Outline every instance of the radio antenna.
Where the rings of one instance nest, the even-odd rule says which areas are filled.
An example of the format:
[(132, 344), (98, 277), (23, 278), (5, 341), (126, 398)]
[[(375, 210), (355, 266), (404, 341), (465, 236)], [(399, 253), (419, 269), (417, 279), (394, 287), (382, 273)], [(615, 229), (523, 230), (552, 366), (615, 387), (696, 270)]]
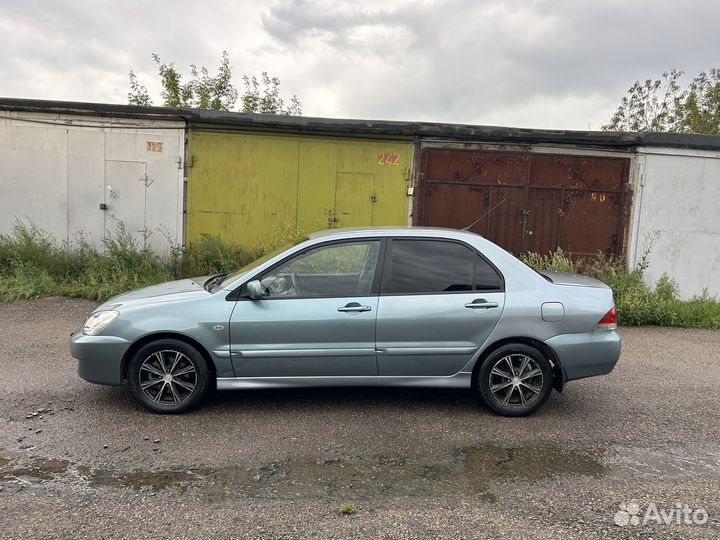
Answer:
[(484, 214), (468, 226), (461, 230), (468, 231), (481, 220), (488, 215), (507, 200), (505, 198), (494, 206)]

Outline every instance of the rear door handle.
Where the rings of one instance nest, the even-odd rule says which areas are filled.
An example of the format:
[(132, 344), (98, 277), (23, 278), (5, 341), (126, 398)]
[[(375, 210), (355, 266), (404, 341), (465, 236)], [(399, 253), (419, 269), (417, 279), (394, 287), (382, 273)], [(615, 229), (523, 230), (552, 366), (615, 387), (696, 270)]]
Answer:
[(476, 299), (469, 303), (466, 303), (465, 306), (466, 308), (475, 309), (484, 309), (495, 308), (499, 306), (498, 302), (489, 302), (484, 299)]
[(364, 312), (371, 311), (371, 307), (366, 305), (362, 305), (356, 302), (351, 302), (342, 307), (337, 308), (337, 311), (342, 312)]

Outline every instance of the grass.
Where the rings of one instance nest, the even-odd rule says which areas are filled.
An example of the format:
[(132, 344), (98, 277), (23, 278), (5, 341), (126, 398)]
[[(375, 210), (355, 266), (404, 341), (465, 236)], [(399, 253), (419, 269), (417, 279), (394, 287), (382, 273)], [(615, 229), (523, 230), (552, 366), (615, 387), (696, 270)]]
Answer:
[[(0, 302), (49, 296), (63, 296), (103, 300), (126, 291), (170, 280), (236, 270), (281, 245), (298, 239), (300, 235), (289, 227), (280, 226), (268, 236), (267, 241), (248, 249), (228, 244), (215, 236), (205, 235), (182, 250), (170, 242), (165, 253), (160, 254), (140, 246), (122, 224), (104, 238), (101, 249), (96, 249), (82, 235), (71, 242), (57, 242), (46, 232), (31, 224), (17, 221), (10, 235), (0, 235)], [(644, 281), (644, 273), (647, 269), (649, 250), (645, 252), (636, 268), (629, 271), (623, 262), (609, 259), (599, 254), (594, 258), (574, 261), (559, 249), (553, 253), (542, 255), (530, 253), (520, 257), (533, 268), (584, 274), (601, 280), (613, 288), (621, 325), (652, 325), (720, 329), (720, 303), (706, 295), (687, 301), (680, 301), (676, 283), (665, 274), (653, 288)]]
[[(49, 296), (62, 296), (103, 300), (126, 291), (170, 280), (236, 270), (277, 246), (275, 241), (245, 249), (222, 242), (219, 238), (207, 235), (192, 243), (182, 253), (179, 247), (169, 243), (165, 253), (160, 254), (140, 246), (122, 224), (104, 238), (100, 250), (93, 247), (82, 235), (72, 242), (58, 243), (46, 232), (31, 224), (17, 221), (9, 235), (0, 235), (0, 302)], [(287, 238), (292, 235), (280, 234), (277, 238)]]
[(352, 515), (357, 513), (358, 512), (358, 508), (357, 507), (354, 503), (350, 502), (343, 502), (340, 506), (340, 513), (344, 515)]
[(678, 285), (672, 278), (664, 274), (653, 287), (645, 283), (644, 274), (648, 267), (649, 249), (646, 249), (635, 269), (629, 270), (623, 261), (609, 259), (600, 253), (595, 258), (573, 261), (559, 249), (553, 253), (542, 255), (531, 253), (521, 257), (525, 263), (538, 270), (545, 270), (578, 273), (599, 279), (610, 286), (613, 291), (621, 325), (651, 325), (693, 328), (720, 329), (720, 302), (706, 295), (687, 301), (681, 301), (678, 296)]

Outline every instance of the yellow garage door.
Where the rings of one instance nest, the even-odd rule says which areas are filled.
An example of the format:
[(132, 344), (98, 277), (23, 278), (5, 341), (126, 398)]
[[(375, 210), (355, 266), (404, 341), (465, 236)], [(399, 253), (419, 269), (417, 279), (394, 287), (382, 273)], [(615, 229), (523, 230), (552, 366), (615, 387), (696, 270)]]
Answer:
[(391, 225), (406, 225), (408, 221), (408, 202), (407, 189), (410, 184), (413, 148), (412, 143), (311, 138), (288, 136), (192, 131), (189, 138), (189, 165), (186, 214), (186, 242), (191, 242), (204, 234), (218, 235), (226, 241), (242, 246), (251, 247), (275, 238), (284, 231), (297, 231), (307, 233), (328, 228)]

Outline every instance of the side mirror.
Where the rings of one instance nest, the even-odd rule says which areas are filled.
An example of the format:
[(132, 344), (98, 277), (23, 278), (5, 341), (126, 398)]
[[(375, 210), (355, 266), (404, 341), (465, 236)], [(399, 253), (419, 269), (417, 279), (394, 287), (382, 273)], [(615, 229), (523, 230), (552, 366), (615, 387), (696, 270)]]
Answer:
[(264, 295), (264, 288), (259, 280), (254, 280), (247, 283), (246, 286), (247, 296), (253, 300), (262, 298)]

